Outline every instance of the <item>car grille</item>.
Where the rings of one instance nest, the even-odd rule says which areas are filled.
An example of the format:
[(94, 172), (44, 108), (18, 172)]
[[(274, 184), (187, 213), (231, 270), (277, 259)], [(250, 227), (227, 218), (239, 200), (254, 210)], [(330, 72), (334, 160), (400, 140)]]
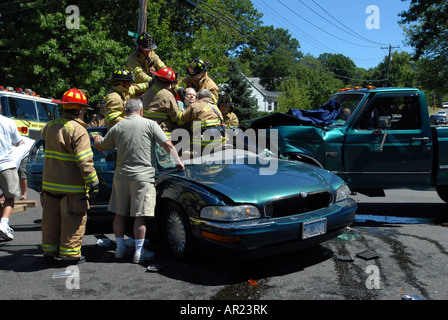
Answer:
[(266, 216), (271, 218), (275, 218), (289, 216), (308, 212), (316, 210), (330, 206), (333, 200), (333, 195), (326, 191), (321, 191), (317, 192), (311, 192), (307, 194), (303, 193), (291, 196), (284, 197), (272, 200), (266, 203), (264, 207), (264, 211)]

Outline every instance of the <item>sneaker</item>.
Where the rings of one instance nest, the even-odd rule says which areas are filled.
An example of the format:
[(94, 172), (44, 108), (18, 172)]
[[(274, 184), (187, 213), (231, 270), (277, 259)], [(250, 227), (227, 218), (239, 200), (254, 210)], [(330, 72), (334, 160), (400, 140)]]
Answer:
[(140, 251), (142, 252), (135, 252), (134, 254), (133, 263), (141, 263), (145, 261), (151, 260), (155, 255), (155, 253), (144, 248)]
[(117, 247), (115, 251), (115, 258), (120, 259), (124, 258), (124, 256), (132, 254), (134, 252), (134, 248), (127, 246), (123, 247)]
[(13, 236), (14, 231), (8, 224), (4, 223), (0, 223), (0, 236), (1, 236), (6, 240), (13, 240), (14, 238), (14, 234)]

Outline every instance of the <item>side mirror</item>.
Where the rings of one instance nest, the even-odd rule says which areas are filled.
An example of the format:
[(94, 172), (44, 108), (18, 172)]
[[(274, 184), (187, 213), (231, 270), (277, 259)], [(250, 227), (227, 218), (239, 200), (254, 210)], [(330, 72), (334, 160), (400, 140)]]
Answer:
[(378, 119), (378, 123), (377, 127), (380, 129), (390, 129), (391, 127), (391, 117), (389, 116), (380, 116)]

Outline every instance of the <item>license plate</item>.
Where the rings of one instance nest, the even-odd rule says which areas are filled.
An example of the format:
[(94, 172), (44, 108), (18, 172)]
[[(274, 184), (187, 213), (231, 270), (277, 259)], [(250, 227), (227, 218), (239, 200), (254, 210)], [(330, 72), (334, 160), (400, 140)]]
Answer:
[(327, 233), (326, 232), (327, 226), (327, 219), (325, 218), (320, 218), (322, 219), (318, 219), (304, 222), (302, 225), (302, 239), (305, 239), (316, 236)]

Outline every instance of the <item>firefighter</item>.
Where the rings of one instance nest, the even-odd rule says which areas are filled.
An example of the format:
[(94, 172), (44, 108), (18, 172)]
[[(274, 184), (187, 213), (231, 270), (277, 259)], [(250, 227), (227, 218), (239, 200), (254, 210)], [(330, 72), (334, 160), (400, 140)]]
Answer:
[(86, 129), (87, 125), (82, 120), (84, 110), (88, 107), (86, 95), (78, 89), (70, 89), (63, 95), (62, 100), (53, 100), (56, 104), (61, 104), (64, 110), (62, 117), (49, 122), (41, 131), (45, 144), (44, 168), (43, 168), (41, 201), (42, 207), (42, 247), (44, 257), (52, 261), (57, 257), (61, 260), (76, 264), (84, 259), (80, 252), (85, 231), (87, 211), (89, 207), (88, 199), (98, 192), (98, 179), (93, 160), (93, 153), (91, 147), (89, 134)]
[(101, 98), (99, 103), (98, 105), (99, 111), (91, 120), (88, 125), (90, 127), (104, 127), (105, 125), (105, 114), (106, 110), (105, 105), (105, 99), (103, 98)]
[(151, 71), (155, 78), (152, 86), (143, 95), (141, 99), (143, 103), (143, 116), (157, 122), (168, 137), (170, 138), (171, 133), (176, 127), (176, 120), (179, 110), (177, 102), (174, 93), (174, 86), (177, 79), (177, 75), (172, 68), (166, 67), (161, 69), (157, 72)]
[(106, 109), (106, 113), (105, 120), (107, 129), (110, 129), (114, 125), (126, 117), (125, 108), (125, 103), (132, 98), (139, 96), (147, 90), (149, 86), (147, 83), (132, 84), (133, 80), (133, 74), (122, 67), (114, 71), (111, 77), (106, 80), (112, 81), (113, 88), (108, 93), (105, 99)]
[(207, 73), (207, 69), (210, 65), (210, 61), (204, 61), (196, 57), (190, 64), (187, 68), (187, 77), (181, 80), (179, 84), (179, 88), (184, 88), (192, 87), (198, 92), (202, 89), (208, 89), (212, 93), (213, 97), (213, 102), (216, 104), (218, 100), (218, 95), (219, 91), (218, 87), (214, 81), (209, 77)]
[(126, 68), (130, 71), (135, 74), (135, 82), (140, 83), (149, 83), (152, 79), (150, 71), (158, 71), (165, 66), (165, 65), (154, 51), (157, 47), (151, 35), (145, 32), (140, 34), (137, 40), (137, 48), (128, 58), (126, 62)]
[[(203, 89), (198, 92), (198, 101), (191, 104), (186, 111), (180, 111), (177, 118), (177, 121), (180, 126), (191, 122), (193, 152), (204, 149), (206, 146), (217, 147), (225, 143), (226, 137), (223, 125), (223, 118), (221, 112), (214, 102), (212, 93), (207, 89)], [(208, 135), (203, 136), (203, 134), (206, 130), (210, 130)]]
[(223, 116), (223, 123), (226, 128), (238, 128), (239, 124), (239, 122), (238, 118), (234, 112), (233, 111), (235, 106), (229, 94), (224, 94), (223, 95), (219, 95), (218, 106)]

